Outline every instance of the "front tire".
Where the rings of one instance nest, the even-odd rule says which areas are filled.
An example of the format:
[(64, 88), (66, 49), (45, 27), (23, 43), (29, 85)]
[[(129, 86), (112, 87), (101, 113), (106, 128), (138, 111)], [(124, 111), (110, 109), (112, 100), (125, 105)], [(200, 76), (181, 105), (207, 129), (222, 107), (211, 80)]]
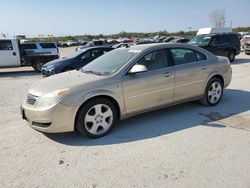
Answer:
[(88, 102), (81, 107), (77, 115), (76, 120), (76, 127), (77, 129), (82, 135), (87, 136), (92, 138), (96, 138), (101, 137), (109, 133), (115, 125), (117, 121), (118, 118), (116, 106), (110, 101), (104, 98), (97, 98)]
[(31, 66), (33, 67), (35, 71), (40, 72), (41, 72), (41, 70), (43, 66), (45, 63), (43, 61), (39, 60), (35, 61), (37, 62), (33, 62), (35, 63)]
[(200, 102), (205, 105), (208, 106), (213, 106), (217, 105), (220, 101), (223, 95), (223, 93), (224, 89), (223, 84), (221, 80), (217, 78), (212, 78), (208, 83), (206, 87), (206, 89), (203, 98)]

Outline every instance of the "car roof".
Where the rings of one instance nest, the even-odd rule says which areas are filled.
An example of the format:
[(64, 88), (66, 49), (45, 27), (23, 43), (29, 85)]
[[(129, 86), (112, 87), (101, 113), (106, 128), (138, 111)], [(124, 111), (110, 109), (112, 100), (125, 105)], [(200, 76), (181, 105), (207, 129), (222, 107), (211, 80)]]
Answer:
[(205, 54), (210, 57), (214, 57), (215, 55), (208, 51), (204, 49), (190, 44), (184, 43), (151, 43), (149, 44), (144, 44), (133, 46), (132, 46), (128, 49), (134, 50), (138, 50), (143, 52), (141, 53), (146, 53), (151, 51), (154, 50), (158, 50), (168, 48), (184, 48), (192, 50), (195, 50)]
[(150, 43), (148, 44), (143, 44), (131, 46), (130, 49), (137, 50), (145, 50), (157, 48), (172, 48), (181, 47), (186, 48), (184, 47), (193, 48), (193, 46), (188, 44), (176, 43)]
[(79, 49), (81, 50), (85, 50), (96, 49), (100, 49), (104, 48), (109, 49), (115, 49), (110, 46), (98, 46), (88, 47), (84, 47), (84, 46)]
[(209, 34), (197, 35), (195, 35), (199, 37), (200, 36), (209, 36), (207, 37), (211, 36), (215, 36), (228, 35), (237, 35), (237, 33), (230, 32), (232, 33), (219, 33)]

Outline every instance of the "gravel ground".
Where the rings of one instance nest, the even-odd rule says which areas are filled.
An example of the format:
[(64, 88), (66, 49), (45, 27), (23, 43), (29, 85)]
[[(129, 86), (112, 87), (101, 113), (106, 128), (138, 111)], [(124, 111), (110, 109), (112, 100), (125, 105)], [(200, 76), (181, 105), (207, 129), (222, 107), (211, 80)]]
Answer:
[[(217, 107), (205, 107), (195, 102), (180, 105), (137, 116), (120, 122), (118, 126), (108, 135), (99, 139), (91, 139), (83, 137), (77, 133), (49, 134), (43, 134), (32, 129), (21, 119), (19, 108), (22, 98), (33, 83), (42, 78), (30, 68), (0, 69), (0, 91), (1, 95), (0, 106), (0, 177), (1, 187), (92, 187), (154, 187), (203, 187), (250, 188), (250, 182), (250, 56), (241, 54), (232, 65), (233, 71), (233, 77), (231, 85), (225, 91), (224, 98)], [(71, 52), (73, 48), (64, 48), (60, 53), (64, 55)]]

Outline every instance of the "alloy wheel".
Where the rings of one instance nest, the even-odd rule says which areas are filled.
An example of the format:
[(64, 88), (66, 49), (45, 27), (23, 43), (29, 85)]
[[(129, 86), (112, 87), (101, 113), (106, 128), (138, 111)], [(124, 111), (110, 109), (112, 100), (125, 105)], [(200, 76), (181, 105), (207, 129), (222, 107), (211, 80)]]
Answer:
[(93, 107), (89, 109), (85, 116), (85, 127), (90, 133), (94, 135), (98, 135), (103, 133), (107, 131), (112, 125), (113, 121), (113, 113), (110, 107), (104, 104), (97, 104), (93, 106)]
[(222, 94), (222, 88), (220, 83), (218, 82), (213, 82), (210, 86), (208, 90), (208, 98), (209, 102), (213, 104), (217, 103), (220, 99)]

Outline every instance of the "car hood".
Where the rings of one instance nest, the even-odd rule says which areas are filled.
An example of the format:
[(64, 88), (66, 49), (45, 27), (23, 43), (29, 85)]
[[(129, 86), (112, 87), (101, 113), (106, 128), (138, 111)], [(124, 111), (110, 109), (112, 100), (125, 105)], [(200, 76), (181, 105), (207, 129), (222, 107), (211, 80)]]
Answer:
[(69, 88), (70, 89), (76, 86), (87, 84), (85, 85), (91, 85), (93, 82), (104, 79), (106, 77), (96, 75), (94, 74), (87, 74), (80, 71), (74, 70), (72, 71), (71, 71), (55, 75), (45, 78), (42, 79), (33, 84), (28, 92), (29, 93), (36, 96), (40, 96), (52, 91)]
[(63, 59), (59, 59), (53, 60), (49, 62), (44, 65), (44, 68), (52, 66), (58, 66), (64, 63), (72, 61), (71, 59), (65, 59), (67, 58)]

